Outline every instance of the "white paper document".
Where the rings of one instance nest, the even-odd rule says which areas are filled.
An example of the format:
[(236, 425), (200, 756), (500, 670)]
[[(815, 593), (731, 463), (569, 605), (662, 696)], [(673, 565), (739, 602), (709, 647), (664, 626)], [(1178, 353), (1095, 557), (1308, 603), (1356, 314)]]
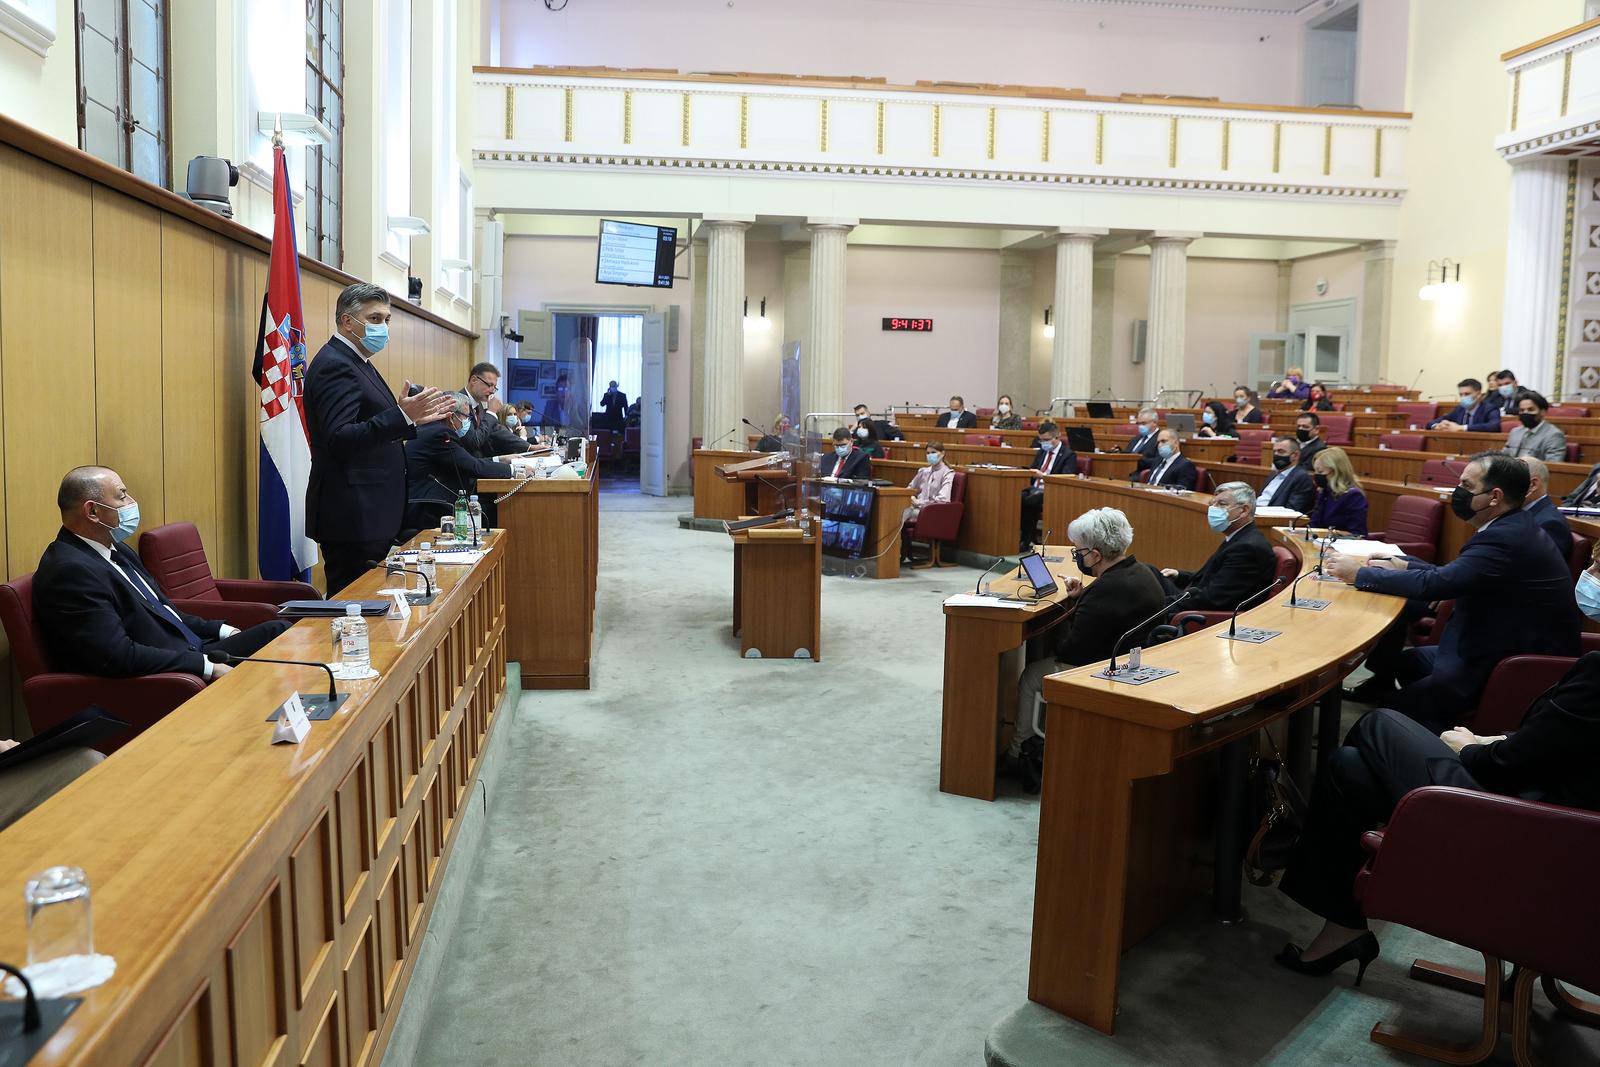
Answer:
[(1030, 602), (1011, 600), (1003, 600), (996, 597), (973, 594), (955, 594), (944, 601), (944, 606), (1024, 609), (1030, 606)]
[(1255, 512), (1257, 516), (1273, 519), (1290, 519), (1304, 517), (1303, 513), (1287, 507), (1267, 505), (1258, 505)]
[(1340, 539), (1330, 543), (1328, 547), (1330, 552), (1337, 552), (1344, 555), (1361, 558), (1397, 557), (1405, 554), (1399, 546), (1385, 542), (1366, 539)]

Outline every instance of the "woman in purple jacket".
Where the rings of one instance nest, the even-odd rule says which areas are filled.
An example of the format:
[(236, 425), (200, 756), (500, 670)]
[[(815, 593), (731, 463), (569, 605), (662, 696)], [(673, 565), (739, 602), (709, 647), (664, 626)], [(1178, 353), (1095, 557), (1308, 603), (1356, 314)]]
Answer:
[(1310, 387), (1306, 381), (1303, 368), (1297, 367), (1289, 367), (1284, 378), (1274, 384), (1267, 394), (1267, 398), (1306, 400), (1310, 395)]
[(1340, 447), (1328, 447), (1317, 452), (1313, 464), (1313, 479), (1318, 489), (1308, 525), (1315, 528), (1336, 530), (1365, 538), (1368, 533), (1367, 519), (1368, 503), (1356, 477), (1347, 453)]

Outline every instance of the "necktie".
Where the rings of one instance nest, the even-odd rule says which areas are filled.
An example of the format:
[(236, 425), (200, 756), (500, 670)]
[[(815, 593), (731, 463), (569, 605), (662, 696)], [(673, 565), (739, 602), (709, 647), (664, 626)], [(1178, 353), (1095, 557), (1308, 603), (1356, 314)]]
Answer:
[(187, 626), (175, 610), (160, 600), (135, 569), (118, 564), (118, 569), (122, 570), (125, 576), (139, 593), (166, 619), (175, 625), (193, 650), (200, 651), (204, 643), (202, 639)]

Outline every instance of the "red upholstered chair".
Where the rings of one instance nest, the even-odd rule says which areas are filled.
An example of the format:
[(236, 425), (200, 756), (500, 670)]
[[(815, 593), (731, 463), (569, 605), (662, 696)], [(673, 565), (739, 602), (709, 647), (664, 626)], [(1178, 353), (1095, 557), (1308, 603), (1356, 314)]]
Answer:
[(964, 435), (963, 440), (964, 444), (986, 446), (991, 443), (991, 438), (986, 434), (969, 433)]
[(13, 661), (22, 680), (22, 696), (34, 734), (54, 726), (94, 703), (131, 725), (132, 729), (103, 739), (96, 747), (109, 754), (203, 689), (205, 682), (195, 674), (165, 673), (130, 679), (116, 679), (55, 671), (47, 658), (46, 647), (32, 608), (32, 572), (0, 585), (0, 618), (11, 647)]
[(1565, 461), (1570, 463), (1573, 462), (1578, 462), (1581, 454), (1581, 442), (1573, 441), (1568, 441), (1565, 447)]
[(1420, 496), (1400, 495), (1395, 500), (1387, 529), (1370, 532), (1371, 539), (1387, 541), (1400, 547), (1407, 553), (1431, 563), (1435, 558), (1445, 510), (1444, 501)]
[(1593, 543), (1589, 537), (1574, 533), (1572, 550), (1569, 554), (1569, 567), (1574, 583), (1578, 580), (1579, 575), (1588, 568), (1592, 560)]
[(276, 618), (276, 605), (292, 599), (320, 599), (321, 594), (312, 586), (304, 582), (218, 579), (212, 575), (197, 528), (192, 523), (180, 522), (157, 527), (141, 535), (138, 547), (141, 561), (167, 595), (180, 610), (243, 628)]
[(1418, 484), (1438, 487), (1453, 488), (1459, 482), (1460, 476), (1468, 462), (1467, 460), (1456, 460), (1441, 459), (1425, 461), (1417, 480)]
[(1196, 475), (1195, 491), (1201, 493), (1209, 493), (1214, 491), (1215, 487), (1211, 474), (1204, 466), (1195, 465)]
[(1382, 436), (1378, 439), (1378, 449), (1387, 450), (1424, 451), (1425, 438), (1423, 434), (1409, 434), (1393, 433)]
[(1266, 450), (1270, 449), (1272, 431), (1261, 429), (1248, 429), (1241, 427), (1236, 430), (1239, 440), (1236, 450), (1237, 462), (1255, 465), (1263, 465)]
[(985, 407), (975, 408), (975, 416), (981, 420), (991, 419), (995, 412), (993, 407), (983, 408)]
[(924, 541), (930, 544), (930, 557), (927, 563), (913, 566), (955, 566), (941, 561), (942, 542), (955, 540), (959, 533), (964, 513), (965, 473), (955, 470), (952, 480), (950, 501), (946, 503), (934, 503), (921, 508), (915, 519), (903, 528), (902, 535), (906, 542)]
[(1437, 405), (1431, 402), (1402, 402), (1394, 404), (1397, 413), (1401, 415), (1408, 429), (1425, 429), (1430, 421), (1436, 418)]
[(1330, 445), (1340, 446), (1351, 445), (1353, 438), (1354, 415), (1320, 413), (1320, 423), (1323, 429), (1323, 439)]
[(1547, 416), (1551, 418), (1583, 418), (1588, 416), (1589, 411), (1586, 407), (1570, 405), (1553, 405), (1548, 409)]
[(1538, 655), (1515, 655), (1503, 659), (1496, 665), (1479, 697), (1477, 710), (1468, 721), (1474, 732), (1482, 736), (1494, 736), (1519, 729), (1532, 702), (1547, 689), (1559, 681), (1576, 662), (1576, 658)]
[[(1594, 914), (1593, 887), (1600, 875), (1600, 814), (1465, 789), (1431, 786), (1410, 791), (1399, 803), (1384, 831), (1365, 834), (1363, 844), (1372, 855), (1353, 887), (1368, 919), (1398, 923), (1482, 953), (1486, 964), (1483, 978), (1419, 960), (1412, 965), (1411, 976), (1463, 992), (1482, 984), (1483, 1024), (1475, 1046), (1444, 1046), (1402, 1033), (1383, 1021), (1373, 1027), (1371, 1040), (1388, 1048), (1456, 1064), (1479, 1063), (1493, 1053), (1500, 1037), (1505, 962), (1512, 963), (1511, 1029), (1515, 1062), (1530, 1065), (1530, 1002), (1534, 982), (1542, 978), (1545, 991), (1561, 1013), (1595, 1025), (1600, 1016), (1557, 984), (1564, 981), (1587, 989), (1600, 988), (1600, 959), (1591, 937), (1578, 935)], [(1463, 846), (1473, 841), (1494, 843), (1490, 850)]]
[(1039, 420), (1035, 419), (1024, 419), (1021, 423), (1021, 429), (1028, 431), (1037, 431), (1039, 424)]
[(1076, 453), (1077, 472), (1086, 476), (1092, 476), (1093, 461), (1091, 456), (1083, 453)]
[(623, 454), (624, 458), (638, 458), (641, 450), (640, 426), (627, 426), (624, 431)]

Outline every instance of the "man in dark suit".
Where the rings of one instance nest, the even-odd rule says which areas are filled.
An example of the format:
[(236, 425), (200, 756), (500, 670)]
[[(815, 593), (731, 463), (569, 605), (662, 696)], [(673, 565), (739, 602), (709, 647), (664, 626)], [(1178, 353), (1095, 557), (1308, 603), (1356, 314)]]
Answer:
[(892, 423), (886, 420), (873, 418), (866, 404), (858, 404), (853, 409), (858, 425), (867, 424), (879, 441), (896, 440), (904, 440), (904, 433)]
[(449, 397), (432, 386), (412, 395), (409, 381), (399, 402), (370, 361), (387, 343), (391, 307), (388, 292), (375, 285), (357, 282), (342, 291), (336, 303), (335, 333), (313, 359), (307, 372), (304, 397), (312, 463), (307, 490), (306, 533), (321, 544), (329, 595), (334, 595), (365, 571), (367, 560), (383, 557), (400, 531), (407, 503), (405, 442), (416, 435), (416, 427), (445, 419), (454, 407)]
[(465, 442), (468, 448), (481, 458), (492, 459), (497, 456), (522, 453), (529, 449), (530, 443), (507, 428), (500, 417), (490, 410), (490, 403), (498, 392), (499, 372), (492, 363), (480, 362), (471, 369), (465, 391), (472, 403), (468, 433)]
[(189, 673), (213, 681), (231, 668), (208, 661), (206, 652), (252, 655), (290, 626), (287, 621), (271, 621), (243, 630), (178, 611), (125, 543), (139, 526), (139, 508), (115, 470), (87, 465), (68, 472), (57, 491), (62, 528), (44, 553), (33, 579), (33, 609), (54, 666), (62, 670), (114, 678), (137, 677), (164, 672)]
[(1277, 437), (1272, 444), (1272, 463), (1275, 473), (1258, 496), (1258, 504), (1291, 508), (1305, 515), (1309, 515), (1314, 504), (1316, 488), (1311, 472), (1299, 465), (1300, 445), (1295, 437)]
[(1324, 571), (1360, 589), (1428, 601), (1454, 600), (1454, 608), (1438, 645), (1405, 649), (1386, 632), (1366, 661), (1375, 678), (1353, 694), (1359, 699), (1383, 703), (1438, 731), (1456, 724), (1475, 704), (1489, 675), (1502, 658), (1519, 654), (1577, 656), (1580, 624), (1567, 562), (1523, 507), (1529, 487), (1528, 467), (1499, 452), (1478, 454), (1466, 465), (1451, 501), (1451, 510), (1477, 530), (1453, 562), (1440, 566), (1411, 557), (1366, 561), (1335, 553), (1324, 563)]
[(1518, 459), (1527, 466), (1529, 473), (1529, 487), (1523, 510), (1533, 518), (1536, 524), (1550, 539), (1564, 560), (1570, 557), (1573, 545), (1573, 536), (1568, 520), (1549, 498), (1547, 494), (1549, 475), (1548, 465), (1542, 460), (1529, 456), (1523, 456)]
[(940, 415), (936, 422), (939, 427), (966, 429), (976, 426), (976, 417), (972, 412), (964, 410), (964, 399), (959, 396), (951, 396), (948, 410)]
[(617, 381), (611, 380), (608, 385), (608, 389), (601, 399), (600, 405), (604, 412), (606, 423), (617, 429), (623, 428), (628, 403), (626, 395), (618, 386)]
[(1142, 564), (1129, 552), (1134, 532), (1122, 510), (1101, 507), (1084, 513), (1070, 523), (1066, 532), (1077, 571), (1094, 579), (1087, 584), (1075, 578), (1067, 579), (1063, 588), (1069, 613), (1053, 632), (1054, 652), (1029, 665), (1020, 678), (1013, 740), (1000, 765), (1021, 779), (1028, 793), (1038, 792), (1043, 763), (1043, 740), (1034, 729), (1034, 714), (1046, 675), (1108, 658), (1116, 641), (1128, 630), (1159, 611), (1164, 600), (1164, 589), (1150, 567)]
[(1596, 463), (1590, 469), (1582, 482), (1564, 497), (1562, 502), (1564, 506), (1600, 507), (1600, 463)]
[(1158, 459), (1159, 413), (1153, 409), (1147, 408), (1139, 411), (1136, 418), (1136, 431), (1125, 451), (1141, 456), (1136, 471), (1130, 473), (1130, 478), (1139, 471), (1147, 470), (1154, 466)]
[(1195, 490), (1198, 479), (1198, 470), (1181, 452), (1181, 442), (1178, 432), (1170, 428), (1162, 428), (1157, 435), (1157, 457), (1152, 467), (1148, 481), (1149, 485)]
[(1308, 472), (1312, 471), (1312, 464), (1317, 454), (1328, 446), (1322, 438), (1322, 429), (1319, 415), (1313, 411), (1299, 413), (1295, 421), (1296, 428), (1295, 434), (1300, 446), (1299, 466)]
[(1273, 579), (1276, 560), (1269, 544), (1254, 522), (1256, 498), (1253, 488), (1242, 482), (1230, 482), (1218, 487), (1207, 509), (1207, 524), (1212, 531), (1223, 535), (1223, 542), (1199, 570), (1190, 572), (1165, 567), (1160, 573), (1171, 582), (1168, 597), (1175, 597), (1181, 589), (1193, 593), (1182, 607), (1195, 610), (1234, 611), (1241, 602), (1265, 588)]
[(1481, 432), (1500, 432), (1500, 408), (1483, 395), (1482, 386), (1477, 379), (1467, 378), (1458, 382), (1460, 402), (1449, 414), (1428, 423), (1427, 429)]
[[(514, 475), (511, 465), (479, 457), (465, 445), (473, 415), (473, 401), (465, 394), (453, 394), (455, 409), (449, 418), (419, 428), (414, 439), (405, 443), (409, 497), (404, 526), (419, 529), (435, 527), (440, 517), (451, 512), (460, 493), (475, 494), (478, 478), (509, 478)], [(485, 524), (492, 527), (485, 513)]]
[(1043, 507), (1043, 478), (1048, 475), (1078, 473), (1078, 464), (1075, 452), (1061, 440), (1058, 427), (1051, 421), (1041, 423), (1037, 431), (1039, 444), (1030, 466), (1038, 475), (1022, 493), (1020, 550), (1025, 552), (1030, 549)]
[(833, 451), (823, 454), (819, 466), (819, 476), (837, 478), (843, 480), (870, 479), (872, 475), (870, 455), (855, 446), (855, 438), (849, 429), (841, 427), (832, 432)]

